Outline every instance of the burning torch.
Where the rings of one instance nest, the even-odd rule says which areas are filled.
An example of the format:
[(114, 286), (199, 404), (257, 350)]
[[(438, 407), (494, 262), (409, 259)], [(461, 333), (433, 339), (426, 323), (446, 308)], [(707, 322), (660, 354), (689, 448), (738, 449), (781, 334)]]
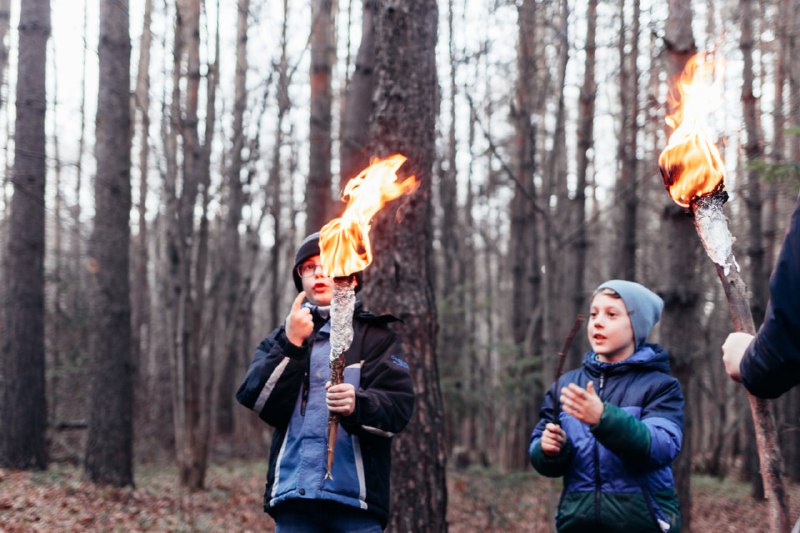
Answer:
[[(755, 334), (755, 327), (746, 294), (746, 287), (739, 274), (739, 268), (732, 251), (733, 239), (723, 212), (723, 206), (728, 197), (724, 187), (724, 163), (720, 154), (707, 132), (706, 119), (710, 107), (721, 100), (719, 68), (712, 53), (699, 53), (689, 59), (680, 78), (676, 79), (674, 97), (677, 110), (665, 119), (671, 127), (675, 128), (659, 158), (659, 167), (667, 189), (672, 199), (679, 205), (692, 210), (695, 228), (707, 254), (714, 263), (728, 302), (735, 330)], [(789, 531), (789, 518), (787, 498), (782, 479), (782, 466), (774, 419), (770, 405), (767, 401), (748, 394), (754, 424), (764, 490), (770, 506), (770, 532)]]
[[(330, 381), (332, 386), (343, 382), (345, 361), (344, 354), (351, 344), (353, 337), (352, 319), (355, 305), (355, 274), (365, 269), (372, 261), (372, 252), (369, 237), (371, 219), (387, 202), (416, 190), (419, 184), (414, 175), (398, 183), (397, 171), (407, 159), (401, 155), (393, 155), (381, 160), (376, 161), (346, 184), (342, 196), (347, 205), (341, 217), (331, 220), (320, 230), (320, 257), (325, 275), (334, 278), (333, 294), (330, 315), (331, 324), (330, 339)], [(328, 420), (327, 467), (326, 478), (332, 478), (335, 445), (339, 423), (339, 415), (330, 412)]]

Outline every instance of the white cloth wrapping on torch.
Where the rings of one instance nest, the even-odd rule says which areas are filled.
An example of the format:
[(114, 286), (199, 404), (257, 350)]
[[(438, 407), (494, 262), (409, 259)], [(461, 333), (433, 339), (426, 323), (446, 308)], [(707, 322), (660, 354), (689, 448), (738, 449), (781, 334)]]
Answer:
[(355, 293), (353, 285), (353, 278), (349, 276), (345, 278), (335, 278), (332, 302), (330, 315), (331, 325), (330, 344), (331, 342), (330, 358), (331, 362), (348, 349), (353, 339), (353, 329), (352, 322), (355, 303)]

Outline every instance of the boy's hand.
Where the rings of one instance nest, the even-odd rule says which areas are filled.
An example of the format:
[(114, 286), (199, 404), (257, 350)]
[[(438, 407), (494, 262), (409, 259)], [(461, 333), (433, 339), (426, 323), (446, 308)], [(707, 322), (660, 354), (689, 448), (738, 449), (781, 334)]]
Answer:
[(593, 426), (599, 422), (604, 410), (604, 405), (602, 401), (595, 392), (593, 382), (589, 381), (586, 390), (573, 383), (561, 389), (561, 401), (564, 411), (582, 422)]
[(723, 362), (727, 373), (734, 381), (741, 382), (740, 364), (746, 350), (753, 340), (754, 336), (743, 332), (734, 332), (729, 334), (722, 347), (723, 355)]
[(313, 319), (309, 309), (302, 307), (302, 303), (306, 295), (302, 290), (298, 295), (293, 303), (291, 310), (285, 321), (285, 330), (287, 338), (293, 345), (300, 347), (313, 331)]
[(326, 403), (330, 412), (344, 416), (350, 416), (355, 410), (355, 405), (356, 399), (354, 386), (348, 383), (344, 383), (332, 386), (329, 381), (326, 384)]
[(566, 442), (567, 437), (565, 432), (557, 424), (547, 423), (540, 442), (542, 452), (547, 456), (554, 457), (558, 455)]

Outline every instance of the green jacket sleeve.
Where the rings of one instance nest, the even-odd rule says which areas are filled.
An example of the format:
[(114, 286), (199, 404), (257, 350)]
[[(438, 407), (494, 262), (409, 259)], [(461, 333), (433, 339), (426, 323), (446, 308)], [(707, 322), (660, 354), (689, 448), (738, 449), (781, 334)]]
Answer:
[(530, 453), (531, 465), (541, 474), (548, 477), (559, 477), (564, 475), (568, 469), (575, 453), (575, 449), (568, 437), (567, 440), (559, 455), (555, 457), (548, 456), (541, 451), (541, 441), (537, 440), (532, 447)]
[(591, 432), (600, 443), (619, 457), (624, 461), (643, 462), (649, 459), (651, 443), (650, 431), (645, 424), (616, 405), (605, 402), (603, 414), (597, 424), (590, 426)]

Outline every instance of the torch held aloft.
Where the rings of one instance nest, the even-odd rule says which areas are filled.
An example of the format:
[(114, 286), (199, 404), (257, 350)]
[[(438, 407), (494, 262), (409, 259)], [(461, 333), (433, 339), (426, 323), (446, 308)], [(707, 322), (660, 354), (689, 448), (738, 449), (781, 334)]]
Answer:
[[(706, 251), (714, 263), (729, 305), (730, 313), (735, 330), (751, 334), (756, 333), (753, 317), (746, 294), (746, 288), (732, 253), (732, 239), (723, 214), (722, 207), (727, 198), (727, 193), (721, 192), (697, 199), (692, 205), (694, 213), (694, 223)], [(782, 463), (774, 417), (770, 403), (764, 399), (758, 398), (748, 393), (748, 398), (754, 424), (756, 441), (765, 493), (771, 501), (769, 506), (771, 531), (789, 531), (789, 511), (786, 491), (783, 482)]]

